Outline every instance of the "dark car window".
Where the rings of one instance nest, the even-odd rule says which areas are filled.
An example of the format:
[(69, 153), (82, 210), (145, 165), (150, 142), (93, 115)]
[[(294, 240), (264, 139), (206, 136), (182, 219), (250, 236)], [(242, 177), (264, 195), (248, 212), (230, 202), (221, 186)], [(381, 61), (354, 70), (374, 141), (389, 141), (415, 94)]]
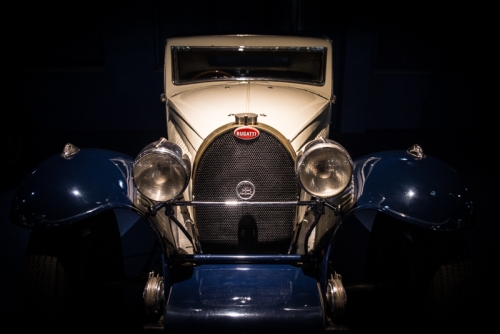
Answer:
[(174, 84), (183, 84), (206, 81), (229, 80), (267, 80), (295, 82), (316, 85), (324, 85), (325, 71), (326, 48), (322, 47), (307, 48), (303, 47), (275, 47), (271, 48), (253, 47), (172, 47), (173, 73)]

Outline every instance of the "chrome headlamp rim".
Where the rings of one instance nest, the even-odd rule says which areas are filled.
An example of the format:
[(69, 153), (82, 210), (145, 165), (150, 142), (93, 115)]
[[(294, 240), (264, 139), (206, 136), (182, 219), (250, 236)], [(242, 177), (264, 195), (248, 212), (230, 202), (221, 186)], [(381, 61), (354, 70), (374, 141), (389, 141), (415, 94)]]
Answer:
[[(316, 197), (324, 199), (334, 197), (338, 195), (347, 188), (351, 180), (354, 167), (353, 161), (349, 153), (342, 145), (335, 141), (330, 139), (320, 138), (311, 141), (305, 145), (303, 150), (298, 156), (295, 166), (295, 170), (297, 181), (302, 189), (309, 194)], [(325, 194), (320, 194), (311, 190), (308, 186), (303, 183), (300, 176), (300, 169), (305, 159), (309, 157), (312, 153), (325, 148), (335, 149), (342, 153), (346, 158), (348, 164), (344, 166), (348, 168), (347, 172), (349, 176), (347, 182), (338, 189), (341, 189), (333, 193)]]
[[(173, 200), (183, 193), (189, 184), (191, 176), (191, 164), (187, 155), (183, 154), (182, 149), (176, 144), (162, 137), (160, 140), (150, 143), (141, 150), (134, 160), (133, 166), (132, 177), (135, 186), (139, 193), (151, 200), (159, 202), (167, 202)], [(154, 155), (167, 156), (177, 162), (184, 172), (184, 178), (182, 186), (175, 196), (170, 196), (166, 199), (155, 199), (148, 195), (145, 190), (141, 190), (136, 179), (135, 171), (137, 164), (147, 157)]]

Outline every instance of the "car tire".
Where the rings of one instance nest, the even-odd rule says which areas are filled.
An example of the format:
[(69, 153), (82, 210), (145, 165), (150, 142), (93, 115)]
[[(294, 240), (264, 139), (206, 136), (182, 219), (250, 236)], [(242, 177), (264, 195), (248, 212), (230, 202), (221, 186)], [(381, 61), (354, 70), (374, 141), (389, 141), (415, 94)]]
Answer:
[(123, 268), (121, 244), (113, 210), (87, 220), (74, 226), (32, 231), (29, 240), (22, 274), (21, 317), (28, 320), (23, 325), (29, 330), (47, 330), (53, 333), (73, 333), (114, 331), (119, 328), (123, 292), (119, 289), (113, 287), (113, 283), (123, 279)]
[(410, 226), (386, 217), (375, 223), (370, 241), (367, 274), (368, 281), (373, 282), (374, 293), (365, 308), (364, 317), (355, 327), (360, 332), (373, 331), (374, 327), (385, 332), (403, 333), (446, 333), (463, 332), (471, 327), (471, 311), (473, 307), (473, 276), (471, 256), (464, 231), (437, 231)]

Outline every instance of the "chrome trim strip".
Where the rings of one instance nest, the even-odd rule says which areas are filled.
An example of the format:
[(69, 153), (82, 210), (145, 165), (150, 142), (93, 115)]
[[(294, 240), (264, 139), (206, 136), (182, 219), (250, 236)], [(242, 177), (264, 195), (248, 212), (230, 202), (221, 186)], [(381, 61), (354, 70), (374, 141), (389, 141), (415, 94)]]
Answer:
[(179, 201), (171, 204), (174, 206), (196, 206), (200, 207), (215, 206), (277, 206), (281, 207), (296, 206), (308, 206), (315, 205), (318, 203), (315, 201), (299, 201), (277, 202), (240, 202), (236, 201), (232, 202), (209, 202), (187, 201)]

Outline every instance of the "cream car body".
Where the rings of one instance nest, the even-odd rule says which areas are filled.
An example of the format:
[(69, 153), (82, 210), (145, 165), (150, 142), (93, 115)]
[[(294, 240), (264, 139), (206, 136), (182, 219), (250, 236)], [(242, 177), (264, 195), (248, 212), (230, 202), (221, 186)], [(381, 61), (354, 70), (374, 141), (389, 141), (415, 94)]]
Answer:
[[(205, 36), (172, 38), (167, 40), (165, 52), (165, 93), (162, 97), (166, 103), (168, 139), (179, 145), (193, 162), (200, 146), (214, 130), (227, 123), (234, 123), (234, 114), (249, 113), (258, 115), (258, 122), (268, 124), (288, 139), (297, 154), (306, 143), (316, 138), (328, 138), (330, 125), (332, 105), (335, 99), (333, 94), (332, 43), (329, 39), (286, 36), (236, 35), (232, 36)], [(275, 80), (271, 77), (254, 79), (237, 78), (181, 84), (175, 84), (174, 73), (173, 47), (191, 48), (195, 47), (208, 48), (215, 46), (222, 48), (237, 48), (243, 50), (263, 48), (280, 48), (285, 49), (306, 48), (324, 48), (325, 54), (323, 83), (319, 84), (312, 84)], [(181, 246), (189, 247), (190, 244), (174, 225), (171, 226)], [(333, 224), (332, 215), (326, 214), (319, 225), (324, 229)], [(181, 214), (180, 207), (177, 212), (180, 219), (195, 220), (193, 210), (189, 208), (189, 216)], [(304, 219), (305, 207), (298, 210), (295, 222), (311, 222)], [(185, 199), (192, 199), (192, 182), (184, 194)], [(315, 238), (314, 234), (309, 240), (309, 248), (313, 247)], [(349, 198), (336, 199), (345, 204), (349, 204)], [(301, 199), (305, 200), (311, 197), (302, 191)], [(186, 248), (186, 252), (192, 252), (192, 248)], [(299, 251), (304, 252), (302, 244)]]

